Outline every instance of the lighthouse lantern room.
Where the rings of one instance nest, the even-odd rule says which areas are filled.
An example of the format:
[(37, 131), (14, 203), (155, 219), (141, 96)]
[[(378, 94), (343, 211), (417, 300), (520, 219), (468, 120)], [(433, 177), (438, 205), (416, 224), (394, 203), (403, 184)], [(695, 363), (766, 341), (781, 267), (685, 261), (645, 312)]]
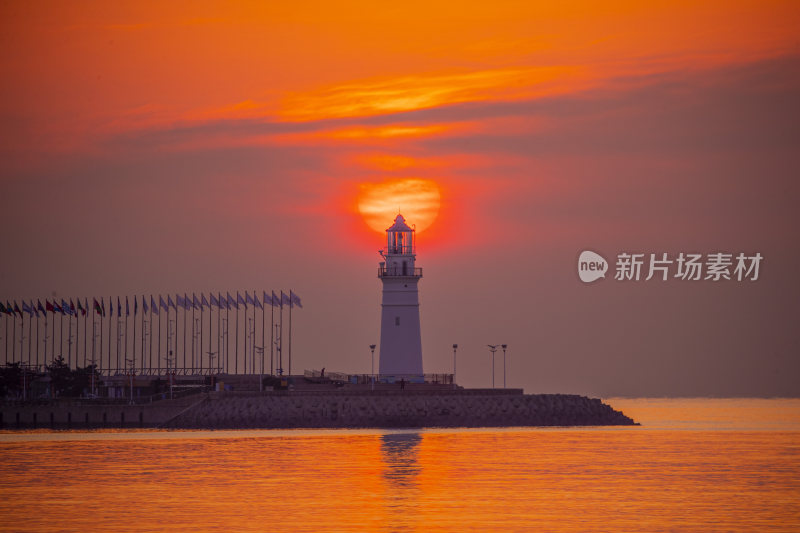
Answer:
[(393, 381), (403, 379), (407, 381), (423, 381), (423, 374), (418, 292), (418, 283), (422, 275), (422, 269), (415, 267), (415, 229), (407, 225), (403, 216), (398, 214), (392, 226), (387, 229), (387, 249), (379, 252), (384, 260), (380, 264), (378, 276), (383, 283), (379, 370), (382, 379)]

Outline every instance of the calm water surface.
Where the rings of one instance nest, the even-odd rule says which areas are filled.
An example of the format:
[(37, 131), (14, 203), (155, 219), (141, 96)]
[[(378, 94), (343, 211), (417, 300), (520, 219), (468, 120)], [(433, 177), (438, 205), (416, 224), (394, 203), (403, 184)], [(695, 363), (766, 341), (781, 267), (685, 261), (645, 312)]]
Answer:
[(644, 424), (634, 428), (588, 428), (394, 431), (192, 431), (0, 432), (0, 529), (18, 531), (170, 531), (193, 530), (246, 531), (598, 531), (800, 531), (800, 400), (610, 399), (609, 403)]

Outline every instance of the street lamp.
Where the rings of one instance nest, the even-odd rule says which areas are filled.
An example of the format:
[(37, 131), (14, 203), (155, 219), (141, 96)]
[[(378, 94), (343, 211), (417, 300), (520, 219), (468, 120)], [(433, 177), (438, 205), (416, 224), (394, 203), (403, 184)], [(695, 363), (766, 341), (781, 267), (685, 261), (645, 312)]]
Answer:
[(504, 373), (503, 378), (504, 376), (504, 388), (506, 388), (506, 350), (508, 345), (506, 344), (502, 344), (501, 347), (503, 351), (503, 355)]
[(456, 353), (458, 346), (458, 344), (454, 344), (452, 345), (453, 351), (453, 380), (454, 390), (457, 386), (456, 385)]
[(135, 370), (134, 363), (134, 359), (126, 358), (125, 360), (130, 366), (129, 372), (130, 380), (130, 405), (134, 405), (133, 394), (133, 378)]
[(492, 387), (494, 390), (495, 384), (494, 368), (495, 366), (495, 353), (497, 350), (498, 345), (487, 345), (489, 348), (492, 354)]
[[(259, 375), (259, 391), (263, 393), (263, 377), (264, 355), (264, 347), (262, 346), (253, 345), (253, 350), (257, 353), (261, 355), (261, 365)], [(255, 355), (254, 357), (254, 365), (255, 363)]]
[(374, 351), (376, 347), (375, 343), (371, 345), (369, 345), (371, 352), (371, 390), (374, 390), (375, 375), (374, 372)]
[(170, 391), (170, 400), (174, 399), (173, 398), (173, 391), (174, 371), (172, 374), (170, 371), (172, 365), (173, 359), (173, 351), (169, 350), (167, 355), (165, 357), (167, 368), (167, 376), (169, 381)]

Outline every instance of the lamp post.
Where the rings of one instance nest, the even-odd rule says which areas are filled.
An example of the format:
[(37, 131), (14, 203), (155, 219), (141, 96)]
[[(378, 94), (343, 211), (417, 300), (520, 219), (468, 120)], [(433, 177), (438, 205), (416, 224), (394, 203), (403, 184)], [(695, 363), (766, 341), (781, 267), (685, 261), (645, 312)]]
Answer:
[(453, 351), (453, 382), (454, 390), (457, 386), (456, 385), (456, 353), (458, 346), (458, 344), (454, 344), (452, 345)]
[(375, 375), (374, 374), (374, 351), (376, 347), (375, 343), (371, 345), (369, 345), (371, 352), (371, 390), (375, 391), (374, 390)]
[(503, 380), (504, 388), (506, 388), (506, 350), (508, 345), (506, 344), (502, 344), (501, 347), (503, 351), (503, 357), (504, 373), (503, 375), (504, 381)]
[(494, 374), (495, 360), (495, 353), (497, 350), (498, 345), (487, 345), (489, 348), (492, 354), (492, 387), (494, 390), (495, 386), (495, 378)]
[(129, 404), (134, 406), (133, 393), (133, 378), (135, 371), (134, 363), (134, 359), (126, 358), (125, 360), (129, 365), (130, 387), (130, 400)]
[[(254, 353), (258, 353), (261, 357), (261, 365), (259, 375), (259, 391), (263, 393), (263, 361), (264, 347), (262, 346), (253, 345)], [(255, 356), (254, 359), (255, 361)]]
[(173, 351), (169, 349), (168, 353), (165, 357), (167, 368), (167, 377), (169, 381), (170, 391), (170, 400), (174, 399), (173, 398), (173, 389), (174, 373), (169, 372), (172, 365), (173, 357)]

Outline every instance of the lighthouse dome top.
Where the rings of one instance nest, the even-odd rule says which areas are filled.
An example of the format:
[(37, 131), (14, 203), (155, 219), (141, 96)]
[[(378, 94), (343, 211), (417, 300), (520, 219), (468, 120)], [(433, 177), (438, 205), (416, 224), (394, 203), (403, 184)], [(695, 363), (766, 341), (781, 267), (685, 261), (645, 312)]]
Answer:
[(392, 226), (385, 231), (390, 232), (410, 232), (415, 231), (407, 225), (404, 218), (402, 214), (398, 214)]

